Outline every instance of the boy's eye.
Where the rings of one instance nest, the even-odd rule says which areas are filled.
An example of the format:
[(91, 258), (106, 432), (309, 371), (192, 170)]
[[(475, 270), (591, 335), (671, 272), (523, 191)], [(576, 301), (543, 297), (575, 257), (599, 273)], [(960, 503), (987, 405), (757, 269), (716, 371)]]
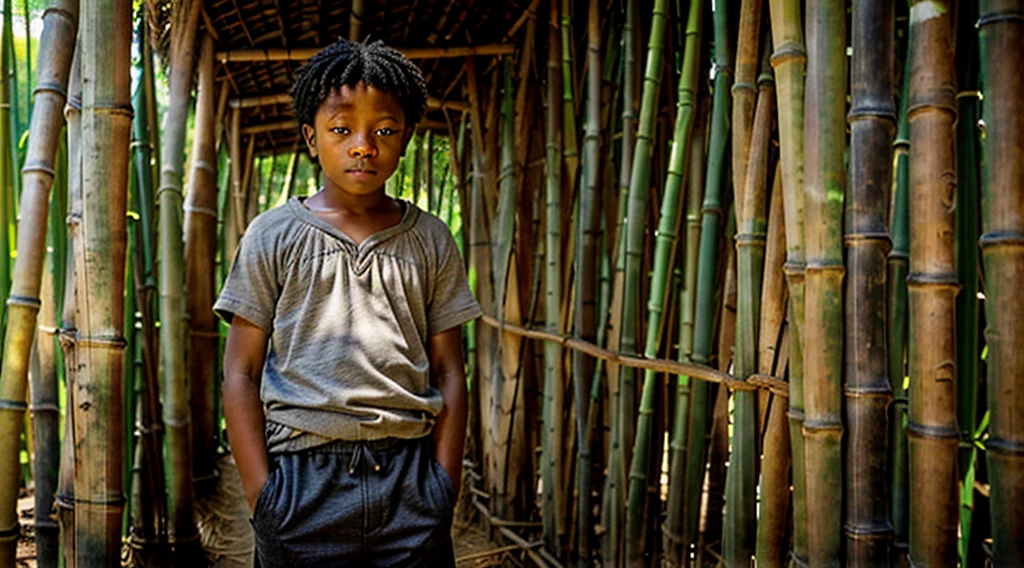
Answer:
[(376, 132), (378, 136), (389, 136), (395, 133), (395, 130), (390, 128), (385, 127), (385, 128), (378, 129)]
[(330, 129), (331, 132), (336, 134), (340, 134), (342, 135), (347, 134), (350, 132), (348, 128), (344, 127), (335, 127)]

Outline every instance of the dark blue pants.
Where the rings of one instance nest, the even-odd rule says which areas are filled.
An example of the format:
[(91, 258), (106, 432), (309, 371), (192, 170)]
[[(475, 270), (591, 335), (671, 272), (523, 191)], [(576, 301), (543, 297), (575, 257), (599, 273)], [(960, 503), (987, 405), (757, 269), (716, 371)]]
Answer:
[(390, 439), (368, 442), (336, 442), (301, 452), (277, 454), (270, 456), (270, 475), (257, 500), (252, 521), (256, 543), (258, 568), (343, 567), (455, 567), (450, 533), (455, 497), (451, 480), (435, 458), (432, 438), (428, 436), (417, 440)]

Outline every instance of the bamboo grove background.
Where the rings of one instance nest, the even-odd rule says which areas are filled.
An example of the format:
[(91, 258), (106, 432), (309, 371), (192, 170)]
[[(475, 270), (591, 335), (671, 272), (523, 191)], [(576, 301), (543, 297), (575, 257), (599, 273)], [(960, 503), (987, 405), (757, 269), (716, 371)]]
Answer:
[[(503, 565), (592, 566), (933, 566), (1024, 566), (1024, 327), (1017, 284), (1024, 275), (1024, 83), (1017, 56), (1024, 51), (1023, 2), (725, 0), (535, 0), (493, 4), (509, 23), (502, 54), (465, 56), (443, 102), (446, 121), (421, 128), (387, 188), (444, 218), (460, 242), (475, 293), (487, 314), (465, 330), (471, 413), (461, 516), (486, 527), (503, 544)], [(35, 489), (34, 527), (39, 566), (184, 565), (203, 555), (201, 512), (224, 466), (217, 379), (223, 327), (209, 311), (239, 238), (256, 213), (317, 188), (316, 172), (299, 149), (257, 146), (258, 125), (243, 125), (228, 81), (218, 81), (211, 15), (199, 0), (137, 4), (114, 0), (54, 0), (44, 13), (40, 43), (15, 50), (11, 0), (5, 0), (0, 52), (0, 290), (6, 299), (0, 386), (0, 566), (12, 566), (20, 528), (14, 504), (23, 486)], [(363, 2), (351, 2), (349, 37), (363, 40)], [(445, 13), (473, 9), (448, 2)]]

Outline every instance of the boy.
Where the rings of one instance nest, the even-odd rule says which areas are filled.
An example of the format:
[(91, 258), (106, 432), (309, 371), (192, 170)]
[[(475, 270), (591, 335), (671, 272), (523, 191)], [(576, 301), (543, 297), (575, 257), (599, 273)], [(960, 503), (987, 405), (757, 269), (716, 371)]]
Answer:
[(247, 229), (215, 309), (230, 325), (224, 357), (223, 404), (229, 438), (252, 514), (258, 564), (264, 568), (311, 566), (455, 566), (449, 530), (459, 489), (466, 422), (466, 389), (461, 348), (461, 325), (482, 313), (468, 287), (459, 254), (448, 228), (437, 218), (384, 193), (384, 182), (393, 174), (426, 104), (426, 87), (420, 71), (402, 55), (378, 42), (368, 45), (341, 40), (318, 53), (301, 70), (292, 91), (297, 119), (310, 156), (322, 169), (324, 186), (311, 198), (296, 198), (256, 218)]

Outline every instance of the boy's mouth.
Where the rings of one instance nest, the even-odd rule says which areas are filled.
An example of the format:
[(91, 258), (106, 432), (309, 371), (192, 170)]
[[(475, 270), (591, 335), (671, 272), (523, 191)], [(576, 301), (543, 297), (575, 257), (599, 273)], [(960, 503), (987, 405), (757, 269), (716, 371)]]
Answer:
[(362, 168), (351, 168), (346, 170), (346, 172), (352, 175), (361, 176), (371, 176), (376, 175), (377, 172), (373, 170)]

